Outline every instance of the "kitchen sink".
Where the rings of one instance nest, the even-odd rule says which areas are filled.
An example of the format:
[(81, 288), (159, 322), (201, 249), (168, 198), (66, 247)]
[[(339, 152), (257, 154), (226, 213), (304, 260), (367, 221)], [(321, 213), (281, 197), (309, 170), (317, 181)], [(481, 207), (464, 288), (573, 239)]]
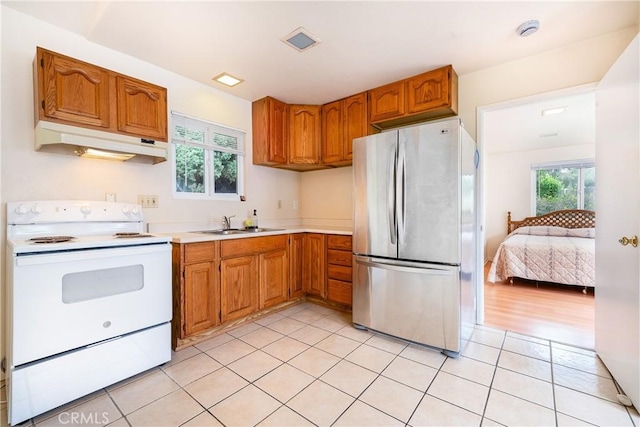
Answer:
[(244, 234), (247, 233), (243, 230), (237, 229), (221, 229), (219, 230), (211, 230), (197, 231), (197, 233), (209, 234), (224, 235), (240, 234)]
[(196, 233), (223, 235), (245, 234), (265, 232), (274, 231), (280, 231), (285, 229), (273, 228), (252, 228), (248, 229), (226, 229), (212, 230), (196, 231)]
[(249, 233), (265, 232), (274, 231), (281, 231), (285, 229), (275, 228), (247, 228), (249, 229), (245, 229), (242, 231)]

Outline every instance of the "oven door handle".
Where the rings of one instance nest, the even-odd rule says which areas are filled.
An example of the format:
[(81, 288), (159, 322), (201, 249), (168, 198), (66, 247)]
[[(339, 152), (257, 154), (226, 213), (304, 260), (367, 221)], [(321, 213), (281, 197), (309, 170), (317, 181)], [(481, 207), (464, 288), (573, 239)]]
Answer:
[(171, 245), (167, 243), (150, 245), (122, 247), (118, 248), (100, 248), (85, 250), (72, 251), (53, 253), (21, 255), (15, 257), (15, 266), (24, 266), (50, 264), (56, 263), (103, 259), (118, 256), (130, 256), (134, 257), (138, 255), (162, 252), (171, 251)]

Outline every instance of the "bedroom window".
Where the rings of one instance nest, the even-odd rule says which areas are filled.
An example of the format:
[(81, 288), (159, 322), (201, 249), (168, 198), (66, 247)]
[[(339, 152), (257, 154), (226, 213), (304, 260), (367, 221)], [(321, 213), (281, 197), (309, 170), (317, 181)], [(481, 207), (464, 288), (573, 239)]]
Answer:
[(536, 216), (557, 210), (566, 209), (580, 209), (595, 210), (595, 160), (580, 160), (576, 161), (532, 165), (532, 184), (533, 212)]
[(245, 136), (244, 132), (199, 119), (171, 112), (172, 123), (173, 173), (173, 192), (175, 196), (181, 198), (227, 200), (240, 200), (243, 190), (244, 143)]

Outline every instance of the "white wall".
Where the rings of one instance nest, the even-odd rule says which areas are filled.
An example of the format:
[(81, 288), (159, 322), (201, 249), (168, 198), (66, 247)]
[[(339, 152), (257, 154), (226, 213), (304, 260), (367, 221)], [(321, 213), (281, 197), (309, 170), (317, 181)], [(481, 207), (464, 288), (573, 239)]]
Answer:
[[(136, 203), (138, 194), (158, 194), (159, 208), (143, 210), (147, 222), (205, 222), (218, 225), (222, 215), (236, 215), (238, 221), (247, 218), (252, 209), (257, 209), (262, 222), (273, 220), (300, 221), (300, 210), (292, 210), (293, 200), (300, 200), (300, 173), (252, 165), (251, 146), (251, 103), (128, 56), (92, 43), (81, 37), (1, 5), (2, 49), (1, 85), (2, 91), (1, 106), (2, 110), (0, 150), (1, 154), (0, 173), (1, 181), (0, 192), (2, 225), (6, 222), (6, 201), (58, 199), (104, 200), (106, 192), (117, 194), (117, 201)], [(168, 88), (168, 108), (174, 110), (247, 131), (247, 146), (245, 186), (246, 202), (216, 202), (177, 200), (172, 198), (171, 161), (155, 165), (133, 164), (100, 160), (81, 159), (73, 156), (34, 152), (34, 139), (32, 64), (36, 51), (38, 46)], [(2, 274), (2, 297), (0, 301), (0, 323), (4, 326), (4, 274)], [(3, 235), (1, 245), (3, 263), (6, 243)], [(0, 346), (4, 344), (4, 328), (0, 327)], [(277, 209), (277, 200), (282, 200), (282, 209)], [(5, 355), (2, 346), (0, 355)]]

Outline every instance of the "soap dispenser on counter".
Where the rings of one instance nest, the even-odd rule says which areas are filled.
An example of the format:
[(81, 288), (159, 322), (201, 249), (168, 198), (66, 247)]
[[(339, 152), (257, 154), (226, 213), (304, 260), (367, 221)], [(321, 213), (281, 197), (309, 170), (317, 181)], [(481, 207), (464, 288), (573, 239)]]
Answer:
[(257, 229), (259, 227), (258, 222), (257, 210), (255, 208), (253, 211), (253, 214), (251, 218), (251, 224), (252, 228), (256, 228)]

